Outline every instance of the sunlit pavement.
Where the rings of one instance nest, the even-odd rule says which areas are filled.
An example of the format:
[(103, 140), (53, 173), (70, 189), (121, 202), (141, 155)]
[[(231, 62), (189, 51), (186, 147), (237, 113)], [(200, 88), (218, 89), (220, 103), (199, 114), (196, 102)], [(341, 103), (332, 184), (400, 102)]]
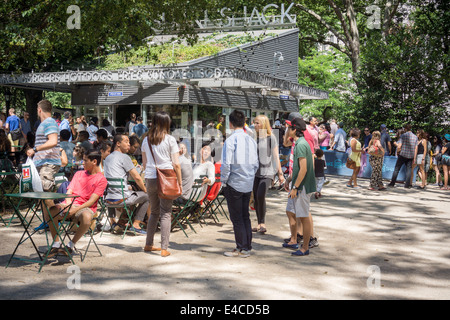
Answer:
[[(291, 250), (282, 248), (283, 239), (289, 236), (288, 221), (285, 212), (287, 192), (270, 190), (267, 199), (267, 234), (254, 233), (252, 255), (247, 258), (224, 257), (223, 252), (234, 248), (234, 237), (231, 222), (219, 214), (219, 224), (208, 218), (206, 226), (193, 223), (196, 233), (187, 228), (188, 238), (177, 228), (170, 234), (170, 257), (163, 258), (157, 253), (144, 253), (145, 236), (127, 236), (123, 238), (106, 232), (95, 236), (103, 257), (92, 247), (84, 263), (77, 256), (73, 267), (66, 258), (51, 259), (38, 274), (38, 264), (15, 260), (5, 269), (8, 260), (23, 231), (16, 221), (9, 229), (0, 225), (0, 267), (2, 271), (0, 286), (0, 299), (96, 299), (223, 300), (373, 299), (450, 299), (450, 250), (448, 245), (450, 238), (450, 192), (431, 185), (426, 190), (406, 189), (400, 184), (395, 188), (384, 191), (368, 191), (369, 180), (360, 179), (361, 190), (346, 187), (347, 178), (330, 176), (331, 183), (324, 187), (321, 199), (311, 199), (311, 210), (319, 246), (311, 249), (309, 256), (299, 257), (291, 256)], [(36, 256), (30, 243), (24, 243), (17, 253), (23, 257)], [(39, 248), (45, 248), (45, 235), (39, 235)], [(252, 223), (256, 224), (256, 215), (252, 211)], [(80, 247), (88, 243), (86, 238), (80, 241)], [(159, 232), (155, 241), (159, 245)]]

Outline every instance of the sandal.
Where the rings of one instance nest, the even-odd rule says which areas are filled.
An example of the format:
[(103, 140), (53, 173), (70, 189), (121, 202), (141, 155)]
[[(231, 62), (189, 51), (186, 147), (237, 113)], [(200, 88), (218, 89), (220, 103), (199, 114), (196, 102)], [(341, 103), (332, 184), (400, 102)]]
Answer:
[(258, 231), (258, 232), (263, 234), (267, 232), (267, 229), (265, 227), (261, 227)]
[(349, 184), (345, 185), (350, 188), (353, 188), (353, 186)]

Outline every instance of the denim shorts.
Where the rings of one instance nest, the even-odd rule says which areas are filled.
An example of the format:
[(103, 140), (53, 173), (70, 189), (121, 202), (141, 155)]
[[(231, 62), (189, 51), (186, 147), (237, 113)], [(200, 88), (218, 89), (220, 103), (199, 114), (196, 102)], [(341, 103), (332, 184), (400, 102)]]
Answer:
[(416, 158), (416, 163), (417, 165), (421, 165), (424, 158), (424, 155), (422, 154), (418, 154)]

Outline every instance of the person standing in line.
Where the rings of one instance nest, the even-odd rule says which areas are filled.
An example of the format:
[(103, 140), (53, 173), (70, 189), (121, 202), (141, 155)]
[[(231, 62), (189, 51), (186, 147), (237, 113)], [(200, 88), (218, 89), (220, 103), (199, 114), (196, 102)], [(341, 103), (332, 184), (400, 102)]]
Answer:
[(442, 177), (440, 171), (442, 167), (442, 165), (440, 159), (438, 161), (438, 157), (441, 157), (442, 147), (442, 141), (440, 137), (438, 136), (434, 136), (433, 139), (433, 146), (434, 150), (432, 154), (432, 161), (433, 167), (435, 171), (436, 182), (436, 186), (442, 187)]
[(344, 124), (343, 122), (339, 122), (338, 127), (338, 129), (335, 134), (333, 143), (332, 144), (330, 147), (330, 149), (334, 149), (335, 151), (342, 152), (346, 152), (346, 148), (345, 143), (347, 136), (346, 132), (343, 129)]
[(319, 126), (319, 139), (320, 149), (324, 150), (328, 150), (330, 145), (330, 134), (325, 124), (323, 124)]
[[(26, 153), (28, 157), (32, 158), (40, 177), (44, 192), (52, 192), (55, 186), (55, 176), (59, 171), (62, 166), (59, 139), (59, 127), (54, 118), (52, 118), (52, 105), (50, 101), (46, 100), (40, 100), (37, 105), (37, 113), (40, 120), (40, 123), (36, 131), (36, 137), (34, 147), (27, 150)], [(50, 209), (55, 205), (54, 201), (46, 200), (46, 206)]]
[(249, 210), (249, 204), (255, 175), (259, 164), (257, 154), (257, 145), (254, 139), (244, 132), (245, 121), (245, 117), (244, 113), (238, 110), (234, 110), (229, 116), (230, 128), (235, 131), (226, 139), (222, 150), (221, 181), (224, 187), (223, 191), (226, 198), (231, 221), (232, 221), (236, 244), (236, 248), (223, 254), (228, 257), (249, 257), (252, 246), (252, 231)]
[(385, 151), (385, 156), (390, 156), (391, 154), (391, 148), (392, 140), (388, 132), (387, 133), (387, 128), (385, 124), (383, 124), (380, 126), (380, 130), (381, 136), (380, 141), (382, 146)]
[(444, 139), (446, 141), (442, 149), (442, 157), (441, 161), (443, 169), (444, 180), (444, 184), (441, 188), (441, 190), (449, 190), (448, 183), (448, 181), (450, 173), (450, 134), (445, 134)]
[(383, 184), (382, 179), (382, 169), (385, 151), (380, 142), (381, 134), (379, 131), (375, 131), (371, 134), (372, 138), (369, 142), (367, 147), (365, 151), (368, 152), (369, 148), (373, 146), (379, 150), (375, 153), (371, 154), (370, 153), (369, 162), (372, 168), (372, 172), (370, 180), (370, 185), (369, 190), (376, 190), (377, 187), (379, 191), (380, 190), (384, 190), (386, 189)]
[(108, 137), (114, 137), (116, 133), (115, 129), (111, 124), (108, 119), (106, 119), (106, 118), (102, 120), (102, 126), (101, 128), (106, 130), (108, 133)]
[[(316, 185), (313, 158), (310, 147), (302, 133), (306, 130), (306, 123), (298, 117), (291, 121), (288, 133), (295, 141), (294, 157), (292, 175), (285, 181), (285, 187), (289, 194), (286, 208), (286, 212), (288, 216), (291, 234), (291, 238), (289, 242), (282, 243), (284, 248), (297, 249), (292, 255), (299, 256), (304, 256), (309, 254), (310, 240), (313, 234), (313, 226), (310, 211), (310, 198), (312, 194), (316, 192)], [(302, 224), (303, 234), (303, 243), (300, 249), (297, 240), (298, 225)]]
[[(143, 140), (141, 149), (144, 168), (147, 191), (150, 200), (151, 212), (147, 226), (147, 236), (144, 251), (148, 252), (155, 251), (161, 251), (161, 256), (166, 257), (171, 254), (168, 250), (171, 227), (172, 209), (173, 200), (163, 199), (159, 198), (156, 166), (160, 169), (171, 169), (175, 170), (179, 186), (182, 190), (182, 179), (181, 168), (179, 160), (179, 150), (176, 139), (170, 135), (170, 130), (171, 118), (167, 112), (157, 112), (153, 117), (152, 126), (148, 134)], [(160, 221), (161, 237), (161, 248), (154, 246), (154, 236), (159, 223)]]
[(90, 123), (86, 130), (89, 134), (89, 142), (93, 144), (96, 140), (97, 142), (97, 131), (99, 130), (98, 125), (98, 118), (96, 117), (92, 117), (90, 121)]
[(350, 132), (351, 139), (350, 141), (351, 153), (349, 157), (351, 159), (356, 162), (356, 166), (353, 170), (353, 172), (347, 185), (347, 187), (360, 188), (357, 184), (357, 178), (361, 165), (361, 151), (362, 153), (361, 143), (358, 141), (360, 136), (360, 130), (356, 128), (353, 128)]
[(411, 188), (412, 166), (415, 161), (414, 156), (416, 146), (418, 142), (417, 136), (412, 133), (410, 124), (404, 124), (404, 132), (400, 138), (401, 142), (398, 145), (398, 157), (395, 166), (391, 181), (388, 185), (388, 187), (394, 187), (397, 179), (398, 174), (402, 166), (404, 165), (406, 166), (405, 183), (405, 188)]
[[(369, 144), (372, 139), (372, 134), (370, 133), (370, 129), (367, 127), (365, 127), (364, 132), (364, 143), (363, 148), (365, 149), (369, 147)], [(378, 132), (380, 131), (375, 131)]]
[(281, 186), (284, 182), (284, 178), (279, 157), (279, 152), (277, 139), (272, 133), (269, 119), (264, 115), (258, 115), (254, 120), (255, 130), (257, 139), (258, 151), (259, 167), (256, 173), (253, 186), (254, 205), (258, 222), (257, 227), (252, 229), (253, 232), (259, 232), (263, 234), (267, 231), (265, 224), (266, 208), (266, 195), (268, 190), (271, 186), (275, 175), (277, 175)]
[(77, 117), (76, 122), (77, 124), (75, 125), (77, 133), (81, 132), (82, 131), (86, 131), (86, 130), (88, 126), (86, 120), (85, 121), (85, 116), (81, 115), (83, 116)]
[(59, 125), (59, 127), (60, 131), (64, 130), (68, 130), (71, 135), (70, 134), (69, 142), (72, 142), (73, 139), (71, 127), (72, 117), (72, 115), (70, 111), (66, 111), (65, 113), (64, 111), (64, 118)]
[(143, 118), (140, 116), (139, 115), (136, 119), (137, 123), (138, 124), (134, 125), (132, 130), (131, 131), (130, 135), (135, 135), (140, 139), (141, 139), (144, 133), (148, 131), (148, 129), (143, 123)]
[[(418, 187), (421, 189), (426, 189), (427, 173), (425, 170), (425, 162), (426, 156), (429, 151), (428, 146), (428, 142), (427, 135), (423, 130), (419, 130), (418, 133), (418, 139), (419, 141), (415, 148), (415, 162), (418, 167), (419, 167), (418, 174), (421, 179), (421, 186)], [(411, 169), (414, 170), (414, 168)]]
[(314, 117), (310, 117), (309, 120), (309, 124), (307, 125), (307, 129), (313, 139), (313, 145), (314, 151), (320, 148), (319, 141), (319, 133), (317, 127), (318, 120)]
[(219, 118), (218, 125), (217, 123), (216, 129), (220, 131), (222, 135), (222, 139), (225, 139), (226, 135), (226, 128), (225, 117), (226, 116), (222, 115)]
[[(302, 116), (297, 112), (291, 112), (289, 115), (287, 120), (285, 120), (286, 126), (286, 133), (283, 141), (284, 145), (290, 147), (290, 153), (288, 165), (288, 172), (289, 176), (292, 176), (293, 169), (294, 155), (296, 136), (294, 133), (289, 131), (291, 129), (292, 121), (298, 118), (305, 124), (304, 129), (301, 125), (303, 136), (310, 147), (311, 153), (315, 152), (313, 144), (312, 137), (306, 128), (306, 124), (304, 121)], [(297, 231), (297, 236), (295, 240), (291, 237), (284, 239), (284, 243), (290, 243), (293, 241), (297, 243), (303, 243), (303, 227), (300, 220), (294, 218), (289, 221), (296, 225)], [(309, 243), (310, 248), (315, 247), (319, 245), (317, 237), (311, 237)], [(284, 185), (285, 191), (289, 192), (288, 180), (286, 180)], [(311, 225), (313, 225), (313, 220), (310, 214)], [(289, 212), (286, 211), (286, 213), (289, 218)]]
[(314, 166), (316, 185), (315, 199), (322, 197), (321, 191), (325, 182), (325, 171), (326, 163), (324, 159), (324, 151), (321, 149), (317, 149), (315, 152), (314, 162)]
[(19, 139), (15, 140), (14, 141), (11, 132), (15, 130), (20, 129), (20, 120), (15, 113), (15, 109), (10, 107), (9, 111), (9, 115), (10, 114), (6, 120), (5, 126), (5, 130), (7, 133), (8, 139), (10, 140), (12, 147), (12, 152), (15, 152), (17, 147), (19, 143)]
[(27, 142), (27, 136), (29, 132), (32, 132), (31, 128), (31, 124), (29, 120), (30, 116), (28, 112), (24, 112), (23, 114), (23, 118), (20, 119), (20, 125), (22, 133), (22, 139), (23, 143), (19, 142), (22, 146), (23, 145)]
[(133, 112), (130, 116), (130, 121), (127, 122), (125, 127), (125, 131), (127, 135), (131, 135), (133, 132), (133, 128), (136, 124), (136, 114), (134, 113)]

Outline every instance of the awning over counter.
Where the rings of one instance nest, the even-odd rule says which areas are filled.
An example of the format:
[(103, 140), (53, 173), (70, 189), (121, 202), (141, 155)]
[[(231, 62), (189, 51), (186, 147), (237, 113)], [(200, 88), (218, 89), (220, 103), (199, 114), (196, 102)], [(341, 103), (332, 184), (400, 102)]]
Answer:
[(5, 86), (72, 93), (72, 105), (113, 104), (170, 104), (175, 103), (232, 106), (246, 102), (243, 107), (251, 107), (256, 104), (271, 110), (295, 109), (301, 99), (328, 99), (328, 92), (298, 84), (298, 29), (292, 29), (266, 39), (224, 50), (215, 55), (201, 58), (178, 64), (167, 66), (139, 66), (116, 70), (71, 71), (0, 75), (0, 86)]

